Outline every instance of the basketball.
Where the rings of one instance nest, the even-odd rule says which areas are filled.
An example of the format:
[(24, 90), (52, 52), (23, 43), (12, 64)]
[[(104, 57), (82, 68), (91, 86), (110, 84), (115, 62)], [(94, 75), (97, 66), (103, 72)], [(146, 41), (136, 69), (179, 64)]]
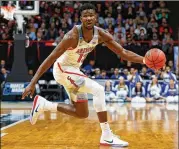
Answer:
[(166, 57), (164, 53), (164, 52), (159, 49), (156, 48), (152, 48), (154, 49), (151, 49), (146, 53), (145, 58), (145, 62), (148, 67), (152, 69), (158, 70), (160, 69), (165, 65), (166, 61)]

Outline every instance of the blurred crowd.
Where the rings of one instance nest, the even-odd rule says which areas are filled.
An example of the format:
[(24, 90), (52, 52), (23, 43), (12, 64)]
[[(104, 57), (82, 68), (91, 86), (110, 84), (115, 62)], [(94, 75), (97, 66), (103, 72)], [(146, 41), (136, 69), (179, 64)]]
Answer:
[(165, 66), (160, 70), (153, 70), (144, 66), (143, 66), (141, 70), (138, 69), (132, 66), (128, 67), (116, 68), (112, 68), (108, 71), (104, 70), (100, 70), (99, 68), (95, 68), (95, 62), (94, 60), (90, 60), (89, 64), (83, 67), (82, 70), (88, 77), (95, 79), (103, 79), (107, 80), (105, 84), (106, 101), (120, 101), (143, 102), (150, 102), (157, 101), (178, 102), (179, 100), (179, 90), (178, 85), (179, 75), (174, 73), (173, 61), (168, 61), (168, 64)]
[[(99, 26), (109, 31), (113, 35), (114, 39), (122, 45), (128, 45), (136, 44), (135, 41), (150, 41), (148, 44), (151, 46), (162, 48), (166, 52), (171, 52), (173, 43), (172, 35), (173, 31), (169, 24), (170, 15), (170, 11), (167, 7), (166, 2), (162, 1), (156, 2), (152, 1), (148, 2), (142, 2), (127, 1), (123, 2), (117, 1), (113, 2), (107, 1), (101, 2), (93, 2), (97, 8), (97, 16), (98, 20), (95, 26)], [(75, 25), (81, 23), (80, 20), (79, 8), (83, 2), (78, 2), (68, 1), (64, 2), (56, 1), (52, 2), (40, 1), (40, 14), (36, 16), (31, 16), (25, 17), (26, 25), (26, 32), (31, 40), (48, 40), (55, 41), (56, 43), (60, 42), (66, 32), (67, 32)], [(4, 23), (1, 15), (0, 40), (13, 39), (13, 28), (15, 24), (15, 21), (9, 21), (5, 20)]]
[[(140, 78), (140, 75), (136, 75), (132, 76), (132, 80), (129, 74), (127, 81), (121, 76), (118, 81), (114, 81), (108, 80), (105, 83), (105, 95), (106, 101), (114, 101), (127, 102), (125, 101), (137, 103), (154, 102), (159, 102), (178, 103), (179, 101), (179, 94), (178, 81), (173, 78), (168, 78), (166, 79), (170, 82), (166, 82), (160, 81), (159, 83), (157, 76), (153, 75), (152, 76), (152, 80), (150, 81), (145, 81)], [(135, 78), (139, 77), (138, 78), (138, 79)], [(165, 75), (167, 74), (162, 74)]]
[[(172, 34), (173, 36), (173, 30), (169, 24), (170, 16), (170, 11), (167, 7), (167, 2), (161, 1), (147, 1), (143, 2), (127, 1), (122, 2), (118, 1), (104, 1), (102, 2), (91, 2), (96, 6), (97, 10), (97, 15), (98, 21), (96, 22), (96, 26), (99, 26), (109, 31), (113, 36), (115, 40), (119, 43), (125, 48), (139, 54), (140, 55), (144, 56), (147, 50), (155, 47), (163, 50), (166, 54), (168, 60), (173, 60), (173, 46), (174, 44)], [(33, 16), (24, 16), (25, 22), (26, 33), (30, 41), (42, 41), (47, 40), (55, 43), (52, 45), (57, 45), (61, 41), (67, 31), (68, 32), (75, 24), (81, 24), (80, 19), (79, 8), (84, 2), (67, 1), (65, 2), (56, 1), (52, 2), (44, 1), (40, 1), (40, 10), (39, 15)], [(0, 40), (13, 40), (13, 36), (16, 26), (16, 20), (9, 21), (5, 20), (0, 14)], [(44, 44), (37, 44), (36, 47), (40, 47)], [(12, 43), (8, 42), (8, 47), (10, 47)]]

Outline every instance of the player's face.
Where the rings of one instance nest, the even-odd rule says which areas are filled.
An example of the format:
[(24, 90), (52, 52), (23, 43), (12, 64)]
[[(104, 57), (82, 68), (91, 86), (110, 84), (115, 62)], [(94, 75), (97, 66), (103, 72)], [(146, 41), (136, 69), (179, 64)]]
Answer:
[(82, 12), (81, 17), (80, 18), (82, 23), (85, 28), (89, 30), (93, 29), (94, 26), (96, 22), (96, 14), (94, 10), (92, 9), (88, 9), (83, 11)]

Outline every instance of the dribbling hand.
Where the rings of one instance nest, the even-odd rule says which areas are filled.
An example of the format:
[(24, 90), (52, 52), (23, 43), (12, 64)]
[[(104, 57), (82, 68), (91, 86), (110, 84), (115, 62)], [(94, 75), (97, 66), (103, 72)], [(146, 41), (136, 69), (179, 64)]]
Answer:
[(22, 98), (20, 99), (24, 99), (26, 96), (30, 95), (30, 98), (32, 98), (35, 90), (35, 85), (34, 85), (30, 83), (25, 89), (22, 95)]

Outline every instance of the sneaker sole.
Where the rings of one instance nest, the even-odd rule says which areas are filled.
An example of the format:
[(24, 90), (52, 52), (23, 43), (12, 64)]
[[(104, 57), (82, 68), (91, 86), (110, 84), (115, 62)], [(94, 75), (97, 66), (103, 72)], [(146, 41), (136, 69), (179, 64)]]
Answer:
[(129, 145), (116, 144), (110, 144), (104, 143), (100, 143), (100, 145), (105, 146), (120, 147), (128, 147)]
[(30, 121), (33, 126), (36, 122), (38, 117), (37, 111), (36, 113), (35, 111), (38, 100), (38, 97), (40, 96), (36, 95), (34, 100), (33, 103), (33, 104), (30, 117)]

